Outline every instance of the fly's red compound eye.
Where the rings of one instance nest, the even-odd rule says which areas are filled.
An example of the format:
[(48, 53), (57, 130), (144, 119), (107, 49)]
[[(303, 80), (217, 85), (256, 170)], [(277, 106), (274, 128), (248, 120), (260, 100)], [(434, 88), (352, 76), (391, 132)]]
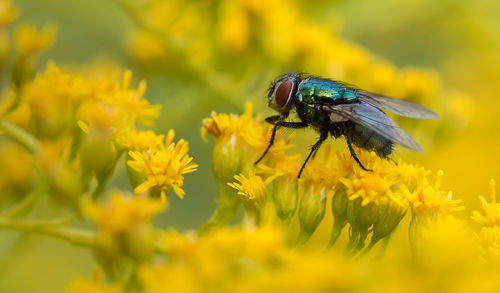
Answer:
[(285, 81), (280, 84), (276, 90), (275, 97), (276, 106), (280, 108), (282, 108), (287, 104), (293, 84), (291, 81)]

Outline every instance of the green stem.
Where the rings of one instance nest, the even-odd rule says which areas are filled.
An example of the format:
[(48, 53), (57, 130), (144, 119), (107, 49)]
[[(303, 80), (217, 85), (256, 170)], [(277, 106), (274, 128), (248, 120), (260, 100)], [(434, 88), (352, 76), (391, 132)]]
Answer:
[(33, 205), (39, 197), (40, 193), (36, 191), (34, 191), (24, 198), (24, 200), (20, 202), (20, 203), (8, 210), (3, 213), (2, 213), (1, 217), (10, 218), (11, 218), (15, 217), (23, 212)]
[(20, 203), (8, 210), (1, 214), (0, 217), (11, 218), (15, 217), (19, 215), (25, 211), (33, 207), (36, 202), (46, 189), (46, 182), (40, 170), (37, 170), (39, 174), (39, 183), (32, 192), (23, 199)]
[(120, 150), (117, 155), (114, 164), (105, 173), (101, 174), (96, 174), (98, 180), (97, 185), (95, 189), (92, 194), (92, 198), (93, 200), (97, 200), (102, 193), (106, 190), (107, 184), (109, 180), (112, 176), (113, 175), (117, 165), (125, 151), (124, 150)]
[(31, 152), (33, 153), (39, 149), (39, 143), (37, 139), (32, 135), (20, 127), (0, 118), (0, 128), (9, 136)]
[(78, 229), (61, 226), (75, 217), (74, 214), (70, 216), (54, 220), (17, 220), (1, 217), (0, 218), (0, 229), (33, 233), (50, 236), (64, 240), (72, 244), (80, 246), (93, 246), (95, 243), (95, 233)]
[(209, 220), (203, 224), (200, 228), (198, 232), (199, 235), (203, 235), (215, 228), (223, 226), (226, 224), (236, 216), (239, 210), (240, 203), (241, 201), (237, 195), (234, 189), (225, 184), (221, 183), (219, 185), (219, 207)]

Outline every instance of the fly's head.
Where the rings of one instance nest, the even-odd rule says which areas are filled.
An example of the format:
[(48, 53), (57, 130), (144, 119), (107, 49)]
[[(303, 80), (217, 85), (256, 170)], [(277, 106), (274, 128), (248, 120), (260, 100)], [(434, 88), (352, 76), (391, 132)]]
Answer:
[(277, 80), (272, 83), (268, 91), (268, 106), (282, 114), (287, 115), (293, 103), (293, 97), (297, 89), (299, 83), (301, 79), (299, 74), (294, 73), (290, 73), (279, 77)]

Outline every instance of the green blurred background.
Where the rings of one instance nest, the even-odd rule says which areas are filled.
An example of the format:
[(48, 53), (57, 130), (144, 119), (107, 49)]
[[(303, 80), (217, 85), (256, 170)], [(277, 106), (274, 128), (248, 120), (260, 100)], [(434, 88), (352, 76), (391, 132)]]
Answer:
[[(468, 94), (470, 105), (478, 105), (477, 115), (471, 117), (481, 119), (464, 122), (465, 127), (449, 136), (438, 137), (436, 143), (426, 145), (429, 149), (422, 154), (408, 154), (402, 150), (403, 155), (433, 171), (440, 169), (445, 171), (444, 187), (454, 191), (454, 197), (464, 199), (469, 210), (478, 207), (477, 196), (486, 194), (490, 177), (500, 181), (499, 130), (499, 104), (497, 94), (500, 89), (500, 2), (483, 0), (473, 1), (432, 1), (428, 0), (402, 1), (391, 0), (381, 1), (302, 1), (297, 4), (304, 16), (319, 24), (335, 22), (342, 38), (364, 47), (369, 51), (382, 57), (398, 67), (413, 66), (435, 69), (440, 75), (445, 87)], [(190, 153), (200, 166), (197, 172), (186, 175), (184, 185), (186, 196), (181, 200), (171, 195), (169, 210), (156, 219), (157, 225), (162, 228), (174, 226), (181, 230), (197, 229), (216, 209), (217, 189), (210, 170), (211, 143), (204, 143), (199, 135), (201, 120), (213, 111), (241, 113), (245, 100), (253, 100), (257, 112), (271, 114), (265, 103), (265, 90), (276, 69), (262, 68), (262, 78), (257, 78), (244, 94), (231, 100), (215, 98), (211, 95), (204, 95), (204, 88), (189, 83), (189, 79), (142, 66), (131, 57), (126, 45), (130, 32), (136, 29), (136, 25), (115, 1), (14, 0), (14, 4), (20, 8), (21, 14), (15, 23), (30, 22), (40, 26), (49, 23), (57, 23), (58, 33), (54, 46), (44, 54), (40, 66), (41, 71), (48, 60), (54, 60), (59, 67), (68, 68), (104, 63), (132, 69), (135, 80), (145, 79), (148, 83), (146, 98), (153, 103), (163, 104), (163, 109), (155, 127), (156, 132), (165, 132), (171, 128), (176, 129), (176, 137), (188, 140), (190, 144)], [(0, 292), (62, 292), (72, 278), (90, 276), (94, 265), (91, 252), (51, 238), (0, 231)], [(110, 186), (129, 189), (123, 170), (118, 170)], [(299, 134), (299, 144), (306, 144), (315, 134)], [(281, 74), (291, 69), (304, 70), (308, 69), (283, 66)], [(205, 1), (204, 5), (218, 5), (217, 1)], [(224, 72), (231, 72), (234, 68), (228, 67)]]

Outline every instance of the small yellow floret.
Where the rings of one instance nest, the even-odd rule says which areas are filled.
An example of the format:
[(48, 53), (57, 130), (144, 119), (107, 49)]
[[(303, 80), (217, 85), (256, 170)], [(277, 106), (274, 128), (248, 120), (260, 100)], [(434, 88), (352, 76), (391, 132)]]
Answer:
[(166, 138), (165, 144), (158, 145), (157, 149), (148, 150), (144, 152), (136, 151), (130, 151), (128, 155), (132, 158), (127, 163), (131, 168), (146, 175), (146, 180), (141, 184), (135, 188), (134, 193), (142, 193), (149, 190), (154, 186), (161, 188), (161, 197), (165, 200), (166, 193), (172, 188), (181, 199), (184, 195), (184, 191), (181, 189), (184, 179), (183, 174), (190, 173), (196, 171), (198, 165), (191, 162), (193, 158), (187, 155), (188, 149), (188, 143), (182, 139), (175, 143), (173, 141), (174, 133), (171, 129)]
[(262, 177), (254, 174), (256, 173), (251, 170), (247, 179), (243, 174), (233, 176), (239, 183), (233, 182), (235, 183), (228, 183), (228, 185), (237, 190), (239, 195), (241, 195), (244, 200), (256, 200), (261, 198), (266, 195), (266, 191), (265, 187), (266, 183), (263, 181)]

